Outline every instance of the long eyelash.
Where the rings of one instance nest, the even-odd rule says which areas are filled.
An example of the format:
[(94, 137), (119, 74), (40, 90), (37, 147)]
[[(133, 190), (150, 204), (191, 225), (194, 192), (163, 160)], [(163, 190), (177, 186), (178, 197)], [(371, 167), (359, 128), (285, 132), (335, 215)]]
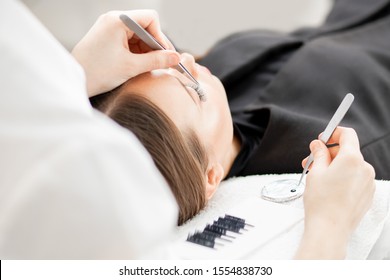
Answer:
[(201, 101), (205, 102), (207, 99), (205, 94), (203, 90), (200, 86), (199, 84), (187, 84), (185, 85), (195, 90), (199, 97)]

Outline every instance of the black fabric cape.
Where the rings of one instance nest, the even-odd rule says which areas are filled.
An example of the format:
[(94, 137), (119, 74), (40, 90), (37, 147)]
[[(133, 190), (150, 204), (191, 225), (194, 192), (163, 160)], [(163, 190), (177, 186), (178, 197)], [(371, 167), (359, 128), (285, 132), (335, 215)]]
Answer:
[(211, 70), (223, 83), (227, 92), (236, 132), (240, 134), (243, 142), (242, 150), (228, 176), (241, 176), (254, 174), (302, 172), (301, 160), (309, 154), (309, 143), (323, 131), (344, 96), (351, 91), (355, 96), (354, 103), (341, 124), (357, 130), (364, 159), (374, 166), (378, 179), (390, 179), (390, 0), (336, 0), (333, 8), (323, 25), (318, 28), (301, 29), (288, 35), (258, 30), (238, 33), (228, 37), (216, 44), (200, 62)]

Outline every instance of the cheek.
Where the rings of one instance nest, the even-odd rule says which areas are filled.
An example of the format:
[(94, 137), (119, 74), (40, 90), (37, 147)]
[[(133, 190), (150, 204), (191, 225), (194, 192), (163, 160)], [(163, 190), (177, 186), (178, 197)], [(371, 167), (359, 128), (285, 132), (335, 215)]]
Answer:
[(225, 96), (221, 96), (215, 95), (206, 102), (207, 108), (205, 116), (202, 122), (205, 137), (205, 141), (217, 152), (224, 152), (228, 148), (232, 141), (233, 135), (233, 129), (231, 116), (227, 101)]
[(201, 85), (207, 97), (207, 101), (201, 105), (202, 109), (201, 118), (197, 120), (197, 124), (196, 129), (200, 138), (207, 148), (211, 149), (218, 154), (226, 152), (232, 142), (233, 136), (233, 129), (230, 111), (227, 100), (226, 93), (222, 84), (217, 78), (208, 74), (201, 77)]
[(222, 123), (220, 117), (211, 117), (205, 122), (205, 126), (202, 131), (201, 140), (204, 144), (207, 151), (211, 152), (213, 156), (214, 156), (219, 160), (223, 159), (224, 156), (230, 148), (232, 141), (233, 132), (230, 126), (225, 123)]

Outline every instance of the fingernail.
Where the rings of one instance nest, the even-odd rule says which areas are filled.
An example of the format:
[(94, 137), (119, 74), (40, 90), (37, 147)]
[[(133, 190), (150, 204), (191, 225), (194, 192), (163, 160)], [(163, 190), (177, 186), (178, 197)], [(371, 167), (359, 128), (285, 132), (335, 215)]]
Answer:
[(320, 148), (320, 144), (318, 140), (314, 140), (313, 142), (312, 140), (311, 147), (312, 151), (314, 152), (318, 150)]
[(172, 65), (176, 65), (180, 62), (180, 58), (178, 54), (174, 53), (175, 54), (171, 54), (169, 57), (169, 64)]

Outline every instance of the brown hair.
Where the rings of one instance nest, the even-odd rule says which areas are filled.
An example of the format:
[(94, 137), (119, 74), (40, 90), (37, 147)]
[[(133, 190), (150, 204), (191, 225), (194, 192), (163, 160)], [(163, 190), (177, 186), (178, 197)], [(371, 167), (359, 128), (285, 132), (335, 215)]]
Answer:
[(181, 133), (176, 126), (167, 116), (163, 111), (146, 98), (138, 94), (133, 94), (121, 93), (119, 89), (115, 91), (91, 98), (91, 102), (93, 106), (107, 115), (119, 124), (133, 132), (148, 151), (152, 157), (157, 167), (162, 174), (169, 185), (174, 195), (179, 206), (179, 215), (178, 224), (180, 225), (198, 213), (206, 205), (205, 176), (208, 164), (207, 155), (204, 148), (194, 132), (190, 130)]

